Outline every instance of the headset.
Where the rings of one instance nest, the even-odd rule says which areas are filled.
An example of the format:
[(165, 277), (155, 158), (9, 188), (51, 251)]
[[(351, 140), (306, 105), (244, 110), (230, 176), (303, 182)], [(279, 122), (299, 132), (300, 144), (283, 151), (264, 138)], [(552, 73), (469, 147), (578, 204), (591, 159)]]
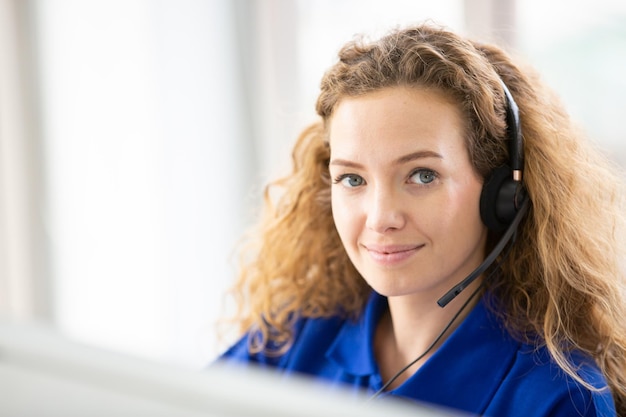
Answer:
[(502, 232), (512, 223), (527, 196), (522, 180), (524, 157), (523, 141), (518, 107), (506, 85), (501, 81), (506, 101), (507, 138), (509, 142), (509, 159), (510, 165), (504, 165), (496, 168), (484, 183), (480, 199), (480, 213), (482, 221), (491, 231)]
[(494, 248), (485, 259), (474, 271), (437, 301), (440, 306), (444, 307), (490, 266), (508, 243), (510, 241), (515, 239), (518, 227), (529, 207), (530, 201), (523, 183), (524, 147), (519, 114), (519, 109), (506, 84), (501, 80), (506, 103), (507, 140), (509, 141), (509, 163), (496, 168), (485, 181), (480, 195), (480, 217), (489, 230), (498, 234), (504, 232)]

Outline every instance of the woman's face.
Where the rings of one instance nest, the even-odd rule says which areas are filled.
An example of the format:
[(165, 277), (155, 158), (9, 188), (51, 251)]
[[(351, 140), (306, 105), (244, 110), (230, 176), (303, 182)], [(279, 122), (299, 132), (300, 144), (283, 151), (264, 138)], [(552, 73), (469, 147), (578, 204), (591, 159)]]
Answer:
[(330, 122), (330, 172), (332, 180), (332, 208), (335, 225), (351, 261), (370, 286), (383, 295), (394, 296), (422, 293), (437, 299), (479, 265), (484, 257), (487, 229), (480, 220), (479, 205), (482, 180), (472, 169), (465, 140), (465, 126), (461, 111), (455, 103), (439, 91), (401, 87), (391, 87), (359, 97), (345, 98), (340, 101)]

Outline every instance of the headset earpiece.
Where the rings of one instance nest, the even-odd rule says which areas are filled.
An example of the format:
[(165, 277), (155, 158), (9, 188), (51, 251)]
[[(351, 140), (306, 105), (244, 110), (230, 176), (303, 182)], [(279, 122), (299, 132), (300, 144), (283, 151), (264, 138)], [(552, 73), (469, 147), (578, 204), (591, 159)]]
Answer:
[(480, 199), (480, 212), (483, 223), (487, 226), (489, 230), (496, 232), (503, 232), (513, 220), (526, 196), (525, 190), (521, 182), (512, 180), (512, 171), (509, 166), (505, 165), (494, 170), (484, 183)]
[(524, 160), (523, 145), (518, 107), (506, 85), (501, 82), (505, 94), (506, 102), (507, 138), (510, 144), (509, 149), (509, 164), (497, 167), (485, 181), (480, 198), (480, 212), (482, 221), (491, 231), (502, 232), (512, 222), (527, 196), (522, 181), (522, 173)]

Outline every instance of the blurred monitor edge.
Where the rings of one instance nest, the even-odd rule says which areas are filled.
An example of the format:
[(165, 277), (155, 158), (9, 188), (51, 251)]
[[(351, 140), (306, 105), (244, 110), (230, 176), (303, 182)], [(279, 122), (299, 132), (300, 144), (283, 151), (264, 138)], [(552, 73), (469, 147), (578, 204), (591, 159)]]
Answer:
[(240, 372), (232, 368), (212, 367), (204, 371), (196, 371), (124, 355), (72, 342), (50, 329), (41, 326), (0, 322), (0, 415), (17, 417), (28, 416), (62, 417), (82, 416), (145, 416), (156, 417), (173, 416), (180, 417), (203, 416), (270, 416), (274, 417), (317, 416), (357, 416), (362, 417), (386, 415), (402, 416), (460, 416), (455, 413), (424, 405), (389, 400), (366, 402), (367, 397), (337, 390), (323, 389), (321, 384), (302, 378), (289, 378), (288, 383), (274, 373), (251, 369)]

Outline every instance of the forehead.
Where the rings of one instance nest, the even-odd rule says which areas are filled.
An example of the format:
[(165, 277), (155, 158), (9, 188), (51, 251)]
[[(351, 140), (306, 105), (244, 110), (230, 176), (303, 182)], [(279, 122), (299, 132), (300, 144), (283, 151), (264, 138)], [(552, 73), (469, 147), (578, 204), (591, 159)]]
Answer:
[(329, 123), (329, 140), (332, 154), (365, 155), (369, 151), (376, 153), (410, 152), (418, 148), (427, 148), (439, 153), (460, 152), (467, 155), (466, 132), (466, 123), (459, 104), (439, 90), (402, 87), (391, 87), (360, 96), (343, 98), (338, 104)]

